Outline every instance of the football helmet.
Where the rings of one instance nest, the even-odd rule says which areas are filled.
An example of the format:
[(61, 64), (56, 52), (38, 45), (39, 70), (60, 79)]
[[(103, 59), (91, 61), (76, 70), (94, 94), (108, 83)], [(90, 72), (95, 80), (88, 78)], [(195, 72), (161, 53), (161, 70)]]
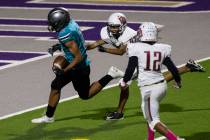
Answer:
[(70, 15), (67, 9), (62, 7), (58, 7), (56, 8), (55, 8), (50, 11), (49, 10), (48, 17), (48, 30), (50, 31), (54, 31), (58, 32), (62, 29), (69, 23), (70, 19)]
[(110, 15), (108, 19), (107, 28), (108, 31), (110, 35), (121, 35), (124, 31), (127, 25), (127, 19), (125, 15), (121, 13), (114, 13)]
[(141, 24), (138, 31), (138, 35), (140, 36), (140, 40), (143, 42), (156, 42), (157, 40), (158, 32), (157, 28), (155, 24), (151, 22), (145, 22)]

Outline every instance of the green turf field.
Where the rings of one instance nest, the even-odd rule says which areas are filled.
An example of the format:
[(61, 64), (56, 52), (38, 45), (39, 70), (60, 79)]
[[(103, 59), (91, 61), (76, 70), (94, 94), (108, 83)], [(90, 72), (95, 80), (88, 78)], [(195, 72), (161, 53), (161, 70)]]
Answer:
[[(51, 124), (33, 124), (29, 121), (35, 117), (39, 117), (43, 113), (44, 109), (41, 109), (6, 119), (0, 121), (0, 140), (70, 140), (74, 139), (103, 140), (146, 140), (146, 127), (140, 107), (140, 95), (136, 83), (133, 83), (130, 89), (130, 95), (125, 112), (125, 119), (120, 121), (104, 121), (105, 112), (114, 110), (118, 103), (119, 91), (118, 87), (108, 89), (103, 91), (93, 99), (86, 101), (76, 99), (59, 104), (56, 114), (56, 122)], [(190, 73), (182, 75), (183, 83), (183, 89), (173, 89), (170, 82), (167, 95), (161, 104), (160, 109), (161, 120), (165, 123), (177, 134), (189, 140), (210, 140), (210, 79), (206, 78), (210, 75), (210, 61), (201, 62), (206, 68), (206, 73)], [(157, 134), (156, 137), (161, 136)]]

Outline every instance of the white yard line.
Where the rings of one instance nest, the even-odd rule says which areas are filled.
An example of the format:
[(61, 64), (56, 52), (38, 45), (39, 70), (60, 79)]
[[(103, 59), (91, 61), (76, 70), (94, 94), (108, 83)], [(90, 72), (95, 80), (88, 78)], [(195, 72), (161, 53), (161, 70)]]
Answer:
[[(106, 6), (129, 6), (136, 7), (140, 6), (143, 7), (141, 6), (150, 7), (165, 7), (176, 8), (192, 4), (195, 2), (189, 2), (179, 1), (181, 2), (173, 1), (158, 1), (159, 4), (155, 4), (157, 5), (153, 4), (158, 2), (156, 1), (133, 1), (135, 0), (131, 1), (117, 1), (115, 0), (116, 3), (110, 3), (112, 4), (105, 3), (99, 4), (101, 3), (89, 3), (84, 1), (80, 2), (59, 2), (59, 4), (67, 4), (65, 5), (70, 4), (75, 5), (77, 4), (87, 6), (91, 5)], [(31, 1), (26, 2), (29, 3), (36, 3), (41, 4), (39, 3), (48, 4), (58, 4), (58, 2), (47, 1), (41, 0), (33, 0)], [(102, 0), (105, 2), (113, 2), (113, 0)], [(166, 3), (170, 4), (172, 5), (163, 5)], [(119, 2), (125, 2), (120, 4), (119, 3)], [(131, 4), (134, 2), (135, 2), (135, 4)], [(92, 2), (94, 2), (93, 0)]]
[[(1, 65), (0, 70), (2, 70), (13, 67), (27, 63), (39, 60), (50, 57), (52, 56), (46, 52), (39, 52), (23, 51), (10, 51), (0, 50), (0, 52), (10, 52), (25, 53), (35, 53), (42, 54), (44, 55), (33, 58), (30, 58), (26, 60), (20, 61), (14, 61), (16, 60), (10, 61), (4, 60), (0, 60), (0, 62), (4, 62), (5, 64), (5, 62), (12, 63), (4, 66), (2, 66)], [(54, 53), (54, 56), (61, 54), (62, 53)]]
[[(145, 11), (129, 10), (111, 10), (111, 12), (120, 12), (135, 13), (152, 13), (157, 14), (162, 13), (160, 14), (176, 13), (183, 14), (198, 13), (210, 13), (210, 10), (198, 11), (186, 11), (182, 12), (178, 11)], [(4, 6), (6, 7), (0, 7), (0, 9), (10, 9), (11, 12), (11, 9), (24, 10), (49, 10), (53, 8), (45, 8), (29, 7), (8, 7)], [(88, 12), (86, 11), (90, 12), (88, 11), (106, 12), (110, 12), (110, 10), (94, 9), (81, 9), (71, 8), (71, 11), (79, 11), (79, 12), (83, 11)]]

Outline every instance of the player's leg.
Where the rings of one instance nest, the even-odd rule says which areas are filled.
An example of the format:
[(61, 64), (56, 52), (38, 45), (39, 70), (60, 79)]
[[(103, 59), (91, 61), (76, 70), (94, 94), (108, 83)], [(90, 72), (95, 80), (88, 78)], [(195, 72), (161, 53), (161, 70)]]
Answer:
[(60, 99), (61, 90), (60, 92), (60, 90), (51, 88), (50, 95), (48, 100), (48, 104), (46, 114), (46, 116), (50, 118), (54, 116), (54, 113), (58, 103)]
[(124, 107), (126, 103), (129, 96), (129, 87), (128, 87), (125, 89), (120, 88), (121, 92), (120, 93), (120, 98), (118, 106), (118, 108), (117, 112), (122, 113), (124, 111)]
[(118, 105), (117, 111), (111, 112), (107, 114), (106, 119), (107, 120), (119, 120), (123, 119), (123, 114), (124, 108), (129, 96), (129, 87), (128, 87), (125, 89), (120, 88), (120, 97)]
[[(71, 82), (71, 72), (70, 72), (68, 73), (67, 73), (63, 75), (56, 75), (56, 78), (52, 81), (51, 86), (50, 96), (49, 97), (47, 110), (46, 115), (49, 117), (53, 117), (56, 107), (60, 99), (61, 89), (70, 82)], [(53, 63), (53, 67), (52, 68), (53, 70), (57, 68), (63, 69), (64, 68), (69, 64), (66, 59), (62, 56), (57, 56), (59, 57), (56, 57)]]
[(160, 102), (164, 97), (166, 93), (166, 87), (167, 89), (166, 83), (162, 83), (154, 86), (153, 87), (152, 93), (150, 97), (151, 97), (151, 101), (150, 108), (151, 112), (152, 120), (150, 124), (153, 128), (161, 134), (167, 137), (167, 139), (172, 140), (176, 140), (177, 138), (177, 136), (171, 131), (160, 121), (159, 112), (159, 104)]
[[(46, 113), (43, 117), (37, 118), (32, 120), (32, 123), (49, 123), (54, 121), (54, 117), (53, 119), (54, 113), (55, 111), (58, 103), (60, 99), (61, 90), (64, 86), (70, 82), (71, 82), (71, 77), (68, 72), (67, 74), (63, 75), (56, 75), (56, 78), (52, 81), (51, 85), (51, 89), (48, 101), (48, 104)], [(58, 68), (56, 67), (63, 68), (65, 64), (66, 65), (67, 62), (66, 62), (64, 57), (62, 56), (58, 56), (55, 60), (53, 64), (53, 69)]]
[(148, 108), (150, 108), (151, 120), (153, 121), (149, 122), (149, 125), (158, 132), (166, 137), (167, 137), (168, 140), (177, 140), (178, 138), (171, 130), (167, 128), (167, 126), (160, 121), (159, 112), (159, 104), (161, 100), (165, 97), (166, 93), (167, 86), (166, 83), (162, 83), (155, 85), (149, 87), (151, 88), (150, 103), (148, 106)]
[(153, 129), (152, 130), (148, 123), (147, 122), (147, 140), (154, 140), (155, 136), (155, 133)]
[(94, 96), (102, 90), (111, 80), (115, 78), (121, 77), (125, 74), (123, 72), (118, 69), (114, 67), (111, 67), (109, 70), (108, 74), (103, 77), (98, 81), (94, 82), (90, 85), (90, 80), (89, 76), (90, 72), (90, 68), (89, 66), (85, 68), (78, 71), (75, 75), (72, 81), (75, 89), (78, 93), (80, 97), (80, 98), (84, 99), (88, 99)]
[(57, 106), (60, 99), (61, 89), (67, 84), (71, 81), (71, 80), (66, 77), (68, 76), (63, 75), (63, 77), (59, 76), (55, 76), (57, 77), (52, 81), (51, 86), (50, 96), (49, 96), (47, 109), (45, 115), (43, 117), (37, 118), (32, 120), (32, 123), (49, 123), (54, 122), (54, 118), (53, 117)]
[(148, 123), (148, 140), (154, 140), (154, 132), (153, 134), (154, 129), (158, 131), (161, 134), (165, 136), (170, 140), (176, 140), (177, 138), (177, 136), (172, 133), (166, 126), (161, 123), (159, 115), (159, 103), (164, 97), (166, 93), (166, 87), (167, 89), (166, 82), (163, 83), (161, 83), (153, 85), (146, 87), (141, 88), (142, 96), (142, 111), (143, 109), (144, 116)]
[(154, 129), (160, 133), (161, 134), (167, 137), (168, 140), (178, 140), (179, 138), (170, 130), (160, 121), (159, 112), (159, 102), (164, 98), (166, 90), (166, 84), (165, 82), (160, 84), (144, 87), (143, 87), (139, 90), (141, 90), (142, 99), (142, 103), (141, 107), (143, 112), (144, 117), (147, 121), (148, 123), (147, 127), (148, 131), (148, 140), (154, 140)]
[[(123, 114), (124, 116), (123, 112), (125, 107), (125, 105), (128, 99), (129, 95), (129, 87), (125, 88), (127, 89), (120, 88), (120, 97), (117, 110), (118, 111), (110, 112), (106, 115), (106, 120), (119, 120), (123, 119)], [(135, 69), (135, 71), (131, 79), (132, 79), (126, 84), (131, 85), (132, 81), (132, 80), (137, 79), (138, 73), (137, 69)]]
[(150, 94), (152, 93), (147, 92), (147, 88), (149, 87), (144, 87), (140, 89), (141, 91), (141, 97), (142, 101), (141, 103), (141, 107), (143, 114), (143, 115), (145, 119), (148, 123), (147, 124), (147, 140), (154, 140), (154, 129), (150, 124), (152, 120), (150, 106)]
[(111, 80), (122, 77), (124, 76), (124, 72), (123, 72), (117, 68), (112, 66), (112, 68), (111, 66), (107, 74), (108, 75), (106, 75), (96, 82), (93, 82), (91, 86), (90, 87), (89, 92), (89, 96), (90, 98), (94, 96), (106, 86)]
[[(205, 70), (202, 66), (193, 60), (190, 59), (186, 64), (186, 65), (179, 67), (178, 70), (179, 74), (183, 74), (189, 72), (204, 72)], [(166, 72), (163, 73), (163, 74), (166, 81), (168, 82), (172, 80), (173, 80), (173, 75), (168, 71)]]

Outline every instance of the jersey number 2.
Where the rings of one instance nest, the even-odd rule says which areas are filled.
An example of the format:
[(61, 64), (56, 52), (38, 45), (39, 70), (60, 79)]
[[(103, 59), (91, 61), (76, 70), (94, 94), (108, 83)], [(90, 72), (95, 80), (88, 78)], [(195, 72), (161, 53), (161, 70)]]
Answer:
[[(161, 52), (154, 52), (147, 51), (143, 52), (146, 54), (146, 68), (143, 70), (150, 71), (152, 70), (153, 71), (160, 71), (161, 56), (162, 58)], [(150, 61), (154, 60), (153, 61), (153, 62)], [(152, 60), (150, 59), (153, 58)]]

